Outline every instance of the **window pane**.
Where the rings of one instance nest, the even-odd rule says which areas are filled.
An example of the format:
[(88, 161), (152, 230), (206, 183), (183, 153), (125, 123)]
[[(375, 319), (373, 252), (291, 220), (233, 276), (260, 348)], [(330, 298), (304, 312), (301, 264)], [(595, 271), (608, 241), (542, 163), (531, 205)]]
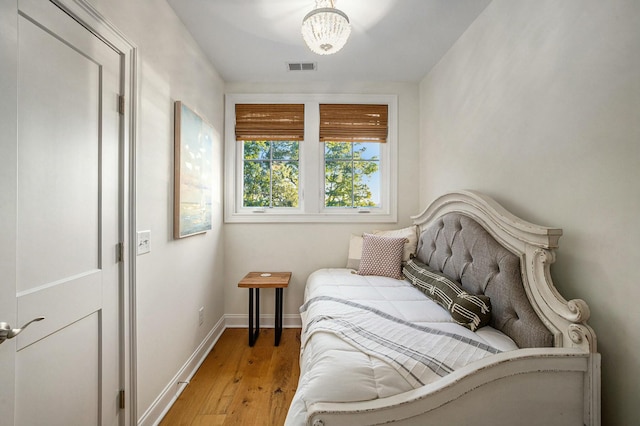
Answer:
[(270, 157), (270, 141), (243, 141), (244, 160), (268, 160)]
[(244, 207), (270, 207), (270, 169), (268, 161), (244, 161), (243, 204)]
[(373, 160), (378, 160), (380, 157), (380, 143), (353, 143), (354, 159)]
[(327, 143), (325, 149), (325, 207), (380, 207), (380, 173), (379, 169), (380, 143)]
[(243, 198), (243, 207), (298, 207), (299, 193), (299, 183), (298, 142), (262, 141), (244, 142)]
[(352, 184), (353, 180), (352, 165), (351, 161), (326, 161), (325, 166), (325, 207), (353, 207), (353, 189)]
[(298, 162), (280, 162), (274, 161), (272, 164), (272, 193), (273, 207), (298, 207), (298, 177), (299, 173), (298, 166)]
[(355, 175), (354, 184), (354, 205), (357, 207), (380, 207), (380, 176), (379, 165), (377, 161), (356, 161), (354, 164)]
[(272, 152), (274, 160), (298, 160), (299, 153), (298, 142), (272, 142)]
[(325, 150), (325, 159), (348, 159), (352, 158), (352, 143), (332, 142), (324, 142)]

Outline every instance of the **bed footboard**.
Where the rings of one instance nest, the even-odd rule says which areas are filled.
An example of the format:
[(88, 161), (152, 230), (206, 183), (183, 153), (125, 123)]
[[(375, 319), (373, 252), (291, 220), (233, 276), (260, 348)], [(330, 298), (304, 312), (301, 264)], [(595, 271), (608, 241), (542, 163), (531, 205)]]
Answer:
[(493, 425), (579, 425), (598, 426), (600, 422), (599, 404), (600, 374), (600, 355), (596, 353), (586, 353), (577, 349), (554, 348), (550, 349), (524, 349), (496, 355), (471, 364), (433, 383), (412, 391), (386, 398), (356, 403), (316, 403), (308, 407), (308, 426), (349, 426), (386, 424), (403, 425)]

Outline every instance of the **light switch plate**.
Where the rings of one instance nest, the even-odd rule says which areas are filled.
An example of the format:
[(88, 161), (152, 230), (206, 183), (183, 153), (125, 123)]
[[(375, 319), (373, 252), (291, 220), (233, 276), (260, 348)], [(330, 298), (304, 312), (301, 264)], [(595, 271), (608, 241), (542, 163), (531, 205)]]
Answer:
[(150, 230), (143, 231), (137, 231), (137, 255), (144, 254), (150, 252)]

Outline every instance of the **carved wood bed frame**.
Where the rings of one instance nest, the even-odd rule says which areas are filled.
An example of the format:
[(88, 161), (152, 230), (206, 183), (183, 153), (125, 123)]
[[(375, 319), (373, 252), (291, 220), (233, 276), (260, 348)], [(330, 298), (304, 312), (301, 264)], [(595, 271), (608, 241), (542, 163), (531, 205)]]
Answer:
[(586, 323), (590, 315), (588, 305), (581, 299), (565, 300), (555, 288), (550, 275), (550, 265), (555, 262), (555, 253), (562, 230), (532, 224), (513, 215), (489, 197), (473, 191), (455, 191), (439, 197), (423, 212), (412, 219), (422, 232), (445, 214), (458, 213), (472, 218), (490, 233), (496, 241), (520, 258), (522, 281), (528, 298), (536, 314), (553, 335), (553, 347), (528, 348), (496, 354), (471, 364), (423, 387), (390, 397), (362, 402), (338, 403), (315, 403), (308, 407), (308, 424), (313, 426), (398, 424), (403, 425), (576, 425), (600, 426), (600, 355), (597, 351), (595, 333)]

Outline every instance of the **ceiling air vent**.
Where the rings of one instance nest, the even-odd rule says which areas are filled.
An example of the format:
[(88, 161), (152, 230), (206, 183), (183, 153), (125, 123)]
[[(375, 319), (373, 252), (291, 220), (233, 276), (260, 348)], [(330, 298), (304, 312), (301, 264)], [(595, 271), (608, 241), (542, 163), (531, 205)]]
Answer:
[(288, 70), (291, 71), (315, 71), (316, 69), (316, 63), (310, 62), (304, 62), (300, 63), (288, 63)]

